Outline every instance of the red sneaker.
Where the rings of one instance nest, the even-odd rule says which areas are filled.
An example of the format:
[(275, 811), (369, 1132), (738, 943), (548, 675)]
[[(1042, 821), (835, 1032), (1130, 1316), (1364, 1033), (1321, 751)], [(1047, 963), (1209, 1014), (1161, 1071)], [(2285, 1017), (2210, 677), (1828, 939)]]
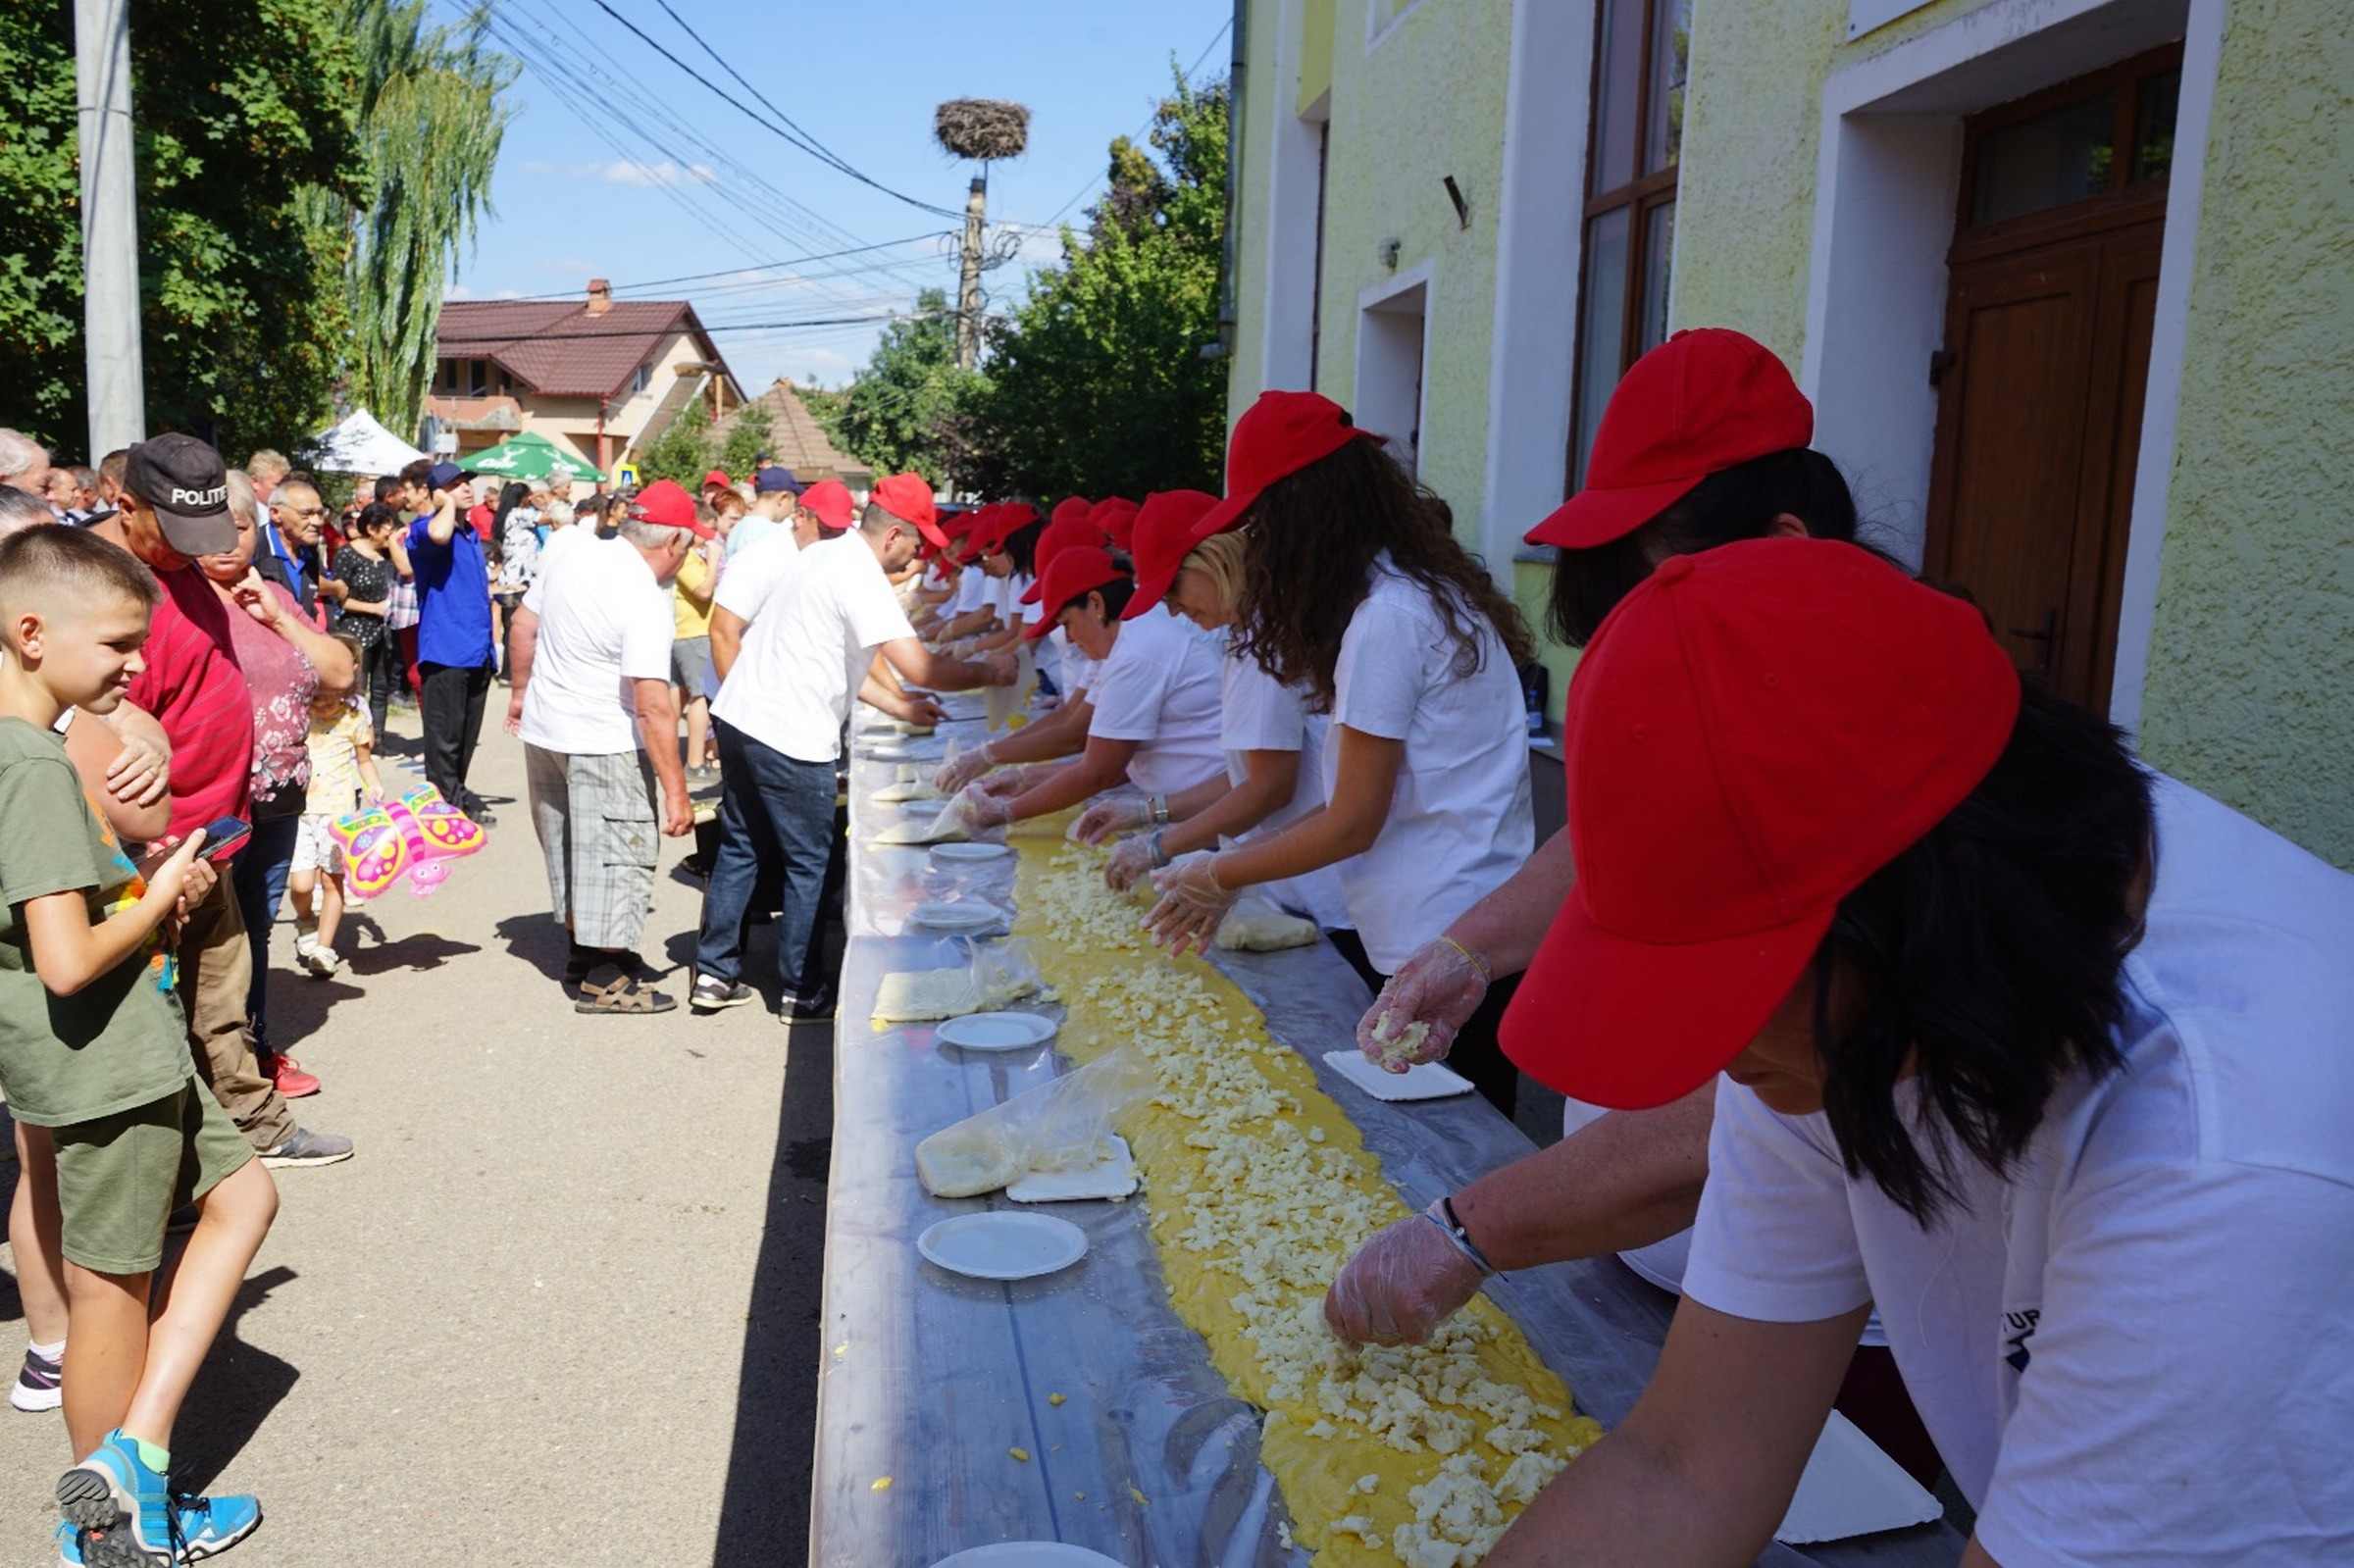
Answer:
[(322, 1087), (321, 1080), (303, 1070), (297, 1061), (281, 1053), (265, 1053), (257, 1058), (263, 1074), (271, 1079), (282, 1097), (290, 1099), (316, 1094)]

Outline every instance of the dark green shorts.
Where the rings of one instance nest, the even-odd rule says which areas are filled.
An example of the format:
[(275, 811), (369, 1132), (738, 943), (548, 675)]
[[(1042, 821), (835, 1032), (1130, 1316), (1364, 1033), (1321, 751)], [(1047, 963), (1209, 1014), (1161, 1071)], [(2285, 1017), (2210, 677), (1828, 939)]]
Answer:
[(201, 1082), (192, 1077), (179, 1090), (147, 1104), (102, 1119), (52, 1128), (63, 1224), (62, 1250), (68, 1260), (98, 1273), (126, 1276), (150, 1272), (161, 1263), (166, 1222), (173, 1209), (203, 1196), (254, 1155), (251, 1147)]

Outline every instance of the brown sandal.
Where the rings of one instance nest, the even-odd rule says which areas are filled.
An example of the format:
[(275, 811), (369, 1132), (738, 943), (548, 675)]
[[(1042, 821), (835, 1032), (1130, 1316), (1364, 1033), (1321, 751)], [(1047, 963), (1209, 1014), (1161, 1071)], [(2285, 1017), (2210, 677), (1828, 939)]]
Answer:
[(575, 1004), (576, 1012), (587, 1014), (658, 1014), (675, 1010), (677, 1003), (670, 995), (639, 986), (635, 976), (619, 973), (611, 983), (600, 986), (584, 978)]

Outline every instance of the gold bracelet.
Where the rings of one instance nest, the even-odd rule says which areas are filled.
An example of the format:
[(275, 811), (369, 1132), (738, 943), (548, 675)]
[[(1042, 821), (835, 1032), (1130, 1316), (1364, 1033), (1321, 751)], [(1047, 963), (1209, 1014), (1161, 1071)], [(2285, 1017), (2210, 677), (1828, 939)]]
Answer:
[(1451, 937), (1442, 936), (1441, 940), (1452, 947), (1475, 968), (1484, 983), (1492, 982), (1492, 970), (1488, 962), (1480, 955), (1472, 951)]

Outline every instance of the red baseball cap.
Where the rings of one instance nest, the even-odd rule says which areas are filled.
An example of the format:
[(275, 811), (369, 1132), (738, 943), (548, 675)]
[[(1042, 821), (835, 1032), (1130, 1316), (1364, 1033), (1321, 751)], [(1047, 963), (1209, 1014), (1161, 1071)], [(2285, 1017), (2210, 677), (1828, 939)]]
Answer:
[(1586, 486), (1525, 534), (1525, 541), (1584, 549), (1610, 543), (1651, 521), (1710, 476), (1771, 453), (1810, 445), (1815, 414), (1780, 359), (1749, 336), (1727, 328), (1679, 330), (1629, 368), (1603, 414), (1587, 468)]
[(2021, 680), (1974, 606), (1919, 583), (1872, 554), (1848, 544), (1775, 537), (1669, 558), (1606, 619), (1583, 655), (1568, 693), (1563, 741), (1570, 830), (1579, 874), (1502, 1022), (1501, 1044), (1521, 1069), (1568, 1095), (1611, 1108), (1662, 1105), (1697, 1087), (1740, 1055), (1808, 969), (1842, 900), (1948, 816), (1985, 777), (2009, 741), (2021, 703)]
[(1221, 531), (1202, 528), (1203, 519), (1216, 507), (1218, 498), (1201, 490), (1157, 491), (1147, 497), (1134, 523), (1132, 552), (1137, 568), (1137, 587), (1121, 618), (1133, 620), (1160, 604), (1171, 590), (1187, 555), (1200, 543)]
[(1013, 533), (1038, 521), (1039, 514), (1034, 506), (1024, 502), (1005, 502), (997, 504), (997, 512), (985, 553), (995, 553), (1001, 551), (1006, 541)]
[(1113, 547), (1124, 552), (1130, 550), (1135, 522), (1141, 506), (1136, 501), (1114, 496), (1098, 502), (1089, 514), (1089, 523), (1110, 540)]
[(705, 475), (702, 481), (703, 487), (733, 487), (734, 481), (725, 471), (714, 469)]
[(674, 481), (664, 480), (655, 481), (637, 493), (628, 506), (628, 518), (660, 527), (688, 530), (700, 539), (715, 537), (715, 530), (699, 521), (696, 500)]
[(1105, 536), (1088, 521), (1085, 513), (1069, 514), (1065, 509), (1071, 504), (1067, 502), (1056, 509), (1056, 516), (1041, 532), (1034, 551), (1033, 565), (1037, 578), (1020, 597), (1019, 603), (1032, 604), (1040, 603), (1044, 577), (1052, 558), (1064, 550), (1076, 546), (1102, 548), (1106, 542)]
[(915, 527), (923, 538), (938, 548), (947, 548), (949, 539), (939, 524), (937, 508), (930, 483), (917, 474), (910, 472), (891, 476), (877, 481), (871, 490), (871, 500), (893, 516)]
[(1235, 425), (1227, 446), (1226, 497), (1203, 525), (1214, 533), (1234, 525), (1267, 486), (1341, 449), (1354, 439), (1383, 440), (1378, 434), (1355, 428), (1349, 413), (1332, 400), (1312, 391), (1264, 390)]
[(1052, 510), (1049, 517), (1050, 523), (1059, 524), (1069, 521), (1084, 523), (1096, 504), (1085, 497), (1074, 495), (1058, 503)]
[(835, 532), (846, 531), (854, 523), (854, 506), (850, 491), (841, 481), (829, 479), (812, 484), (799, 498), (800, 507), (816, 516), (822, 529)]
[(1024, 628), (1024, 638), (1037, 638), (1045, 635), (1056, 626), (1062, 608), (1088, 592), (1128, 576), (1114, 563), (1110, 554), (1100, 546), (1084, 545), (1067, 548), (1057, 554), (1039, 581), (1046, 613)]

